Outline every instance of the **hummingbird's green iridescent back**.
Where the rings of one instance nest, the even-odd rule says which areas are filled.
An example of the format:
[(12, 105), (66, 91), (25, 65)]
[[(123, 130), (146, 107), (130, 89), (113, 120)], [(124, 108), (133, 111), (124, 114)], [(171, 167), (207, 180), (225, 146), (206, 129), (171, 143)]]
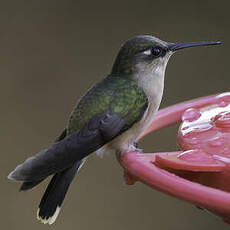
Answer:
[(148, 105), (148, 100), (143, 90), (138, 87), (133, 81), (128, 78), (110, 75), (90, 89), (80, 100), (76, 106), (71, 114), (67, 128), (68, 134), (69, 135), (83, 128), (86, 123), (96, 115), (102, 113), (106, 111), (111, 110), (116, 113), (122, 118), (123, 118), (126, 124), (122, 131), (124, 131), (132, 126), (135, 122), (139, 121)]

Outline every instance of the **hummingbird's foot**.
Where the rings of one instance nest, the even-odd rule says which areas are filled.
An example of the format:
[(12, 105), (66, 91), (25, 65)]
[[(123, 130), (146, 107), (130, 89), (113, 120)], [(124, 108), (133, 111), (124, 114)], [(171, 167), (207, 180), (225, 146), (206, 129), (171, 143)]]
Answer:
[(128, 152), (129, 151), (130, 152), (134, 152), (143, 153), (143, 149), (138, 148), (138, 143), (136, 142), (134, 142), (134, 144), (129, 146)]
[(134, 142), (134, 144), (133, 144), (135, 148), (138, 148), (138, 142)]
[(141, 153), (143, 153), (143, 149), (139, 148), (138, 147), (138, 142), (134, 142), (134, 147), (137, 149), (134, 151)]
[(139, 153), (143, 153), (143, 149), (137, 148), (134, 150)]

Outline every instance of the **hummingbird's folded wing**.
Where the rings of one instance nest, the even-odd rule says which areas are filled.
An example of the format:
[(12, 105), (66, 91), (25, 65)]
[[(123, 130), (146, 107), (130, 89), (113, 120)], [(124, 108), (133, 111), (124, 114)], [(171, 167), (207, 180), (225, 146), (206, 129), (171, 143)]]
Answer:
[(23, 163), (17, 166), (15, 170), (7, 177), (12, 180), (29, 182), (32, 181), (38, 181), (43, 179), (52, 174), (62, 171), (67, 168), (71, 167), (74, 163), (82, 159), (91, 153), (98, 149), (118, 135), (123, 131), (126, 124), (125, 120), (120, 116), (116, 113), (111, 110), (108, 110), (104, 112), (95, 116), (79, 131), (67, 137), (60, 141), (55, 143), (48, 149), (44, 150), (29, 158)]

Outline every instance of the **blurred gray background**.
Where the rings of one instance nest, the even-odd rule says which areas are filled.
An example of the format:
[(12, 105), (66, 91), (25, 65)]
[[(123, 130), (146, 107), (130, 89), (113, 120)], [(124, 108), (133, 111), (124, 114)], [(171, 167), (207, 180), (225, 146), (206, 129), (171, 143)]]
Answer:
[[(17, 0), (0, 2), (0, 59), (1, 141), (1, 194), (0, 203), (1, 229), (45, 229), (49, 226), (43, 226), (36, 221), (36, 210), (47, 182), (40, 185), (35, 189), (26, 193), (18, 192), (19, 184), (7, 180), (7, 174), (19, 163), (29, 156), (50, 144), (62, 130), (77, 99), (91, 86), (109, 73), (115, 57), (122, 43), (132, 36), (139, 34), (151, 34), (168, 41), (224, 40), (225, 44), (221, 47), (197, 48), (186, 50), (171, 57), (167, 70), (164, 97), (161, 108), (188, 99), (229, 90), (230, 81), (229, 76), (230, 4), (228, 0), (210, 1), (156, 1), (152, 0), (132, 1), (117, 0), (113, 1), (52, 1)], [(92, 156), (72, 184), (57, 222), (50, 227), (53, 229), (80, 230), (99, 229), (121, 230), (156, 229), (187, 229), (230, 229), (219, 218), (199, 210), (194, 206), (149, 188), (139, 182), (134, 186), (126, 186), (123, 182), (123, 173), (114, 156), (107, 156), (102, 159)], [(176, 150), (176, 127), (171, 127), (150, 135), (140, 142), (146, 152)]]

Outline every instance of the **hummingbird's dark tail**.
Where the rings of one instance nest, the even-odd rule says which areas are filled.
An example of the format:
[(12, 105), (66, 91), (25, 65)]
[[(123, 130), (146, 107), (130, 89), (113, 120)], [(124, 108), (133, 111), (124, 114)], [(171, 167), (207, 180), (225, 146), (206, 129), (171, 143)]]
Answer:
[(53, 224), (55, 221), (60, 211), (60, 209), (68, 189), (75, 175), (80, 168), (83, 164), (85, 160), (81, 160), (74, 164), (72, 167), (65, 170), (59, 173), (56, 173), (52, 178), (42, 198), (37, 211), (37, 217), (42, 223), (47, 224)]

